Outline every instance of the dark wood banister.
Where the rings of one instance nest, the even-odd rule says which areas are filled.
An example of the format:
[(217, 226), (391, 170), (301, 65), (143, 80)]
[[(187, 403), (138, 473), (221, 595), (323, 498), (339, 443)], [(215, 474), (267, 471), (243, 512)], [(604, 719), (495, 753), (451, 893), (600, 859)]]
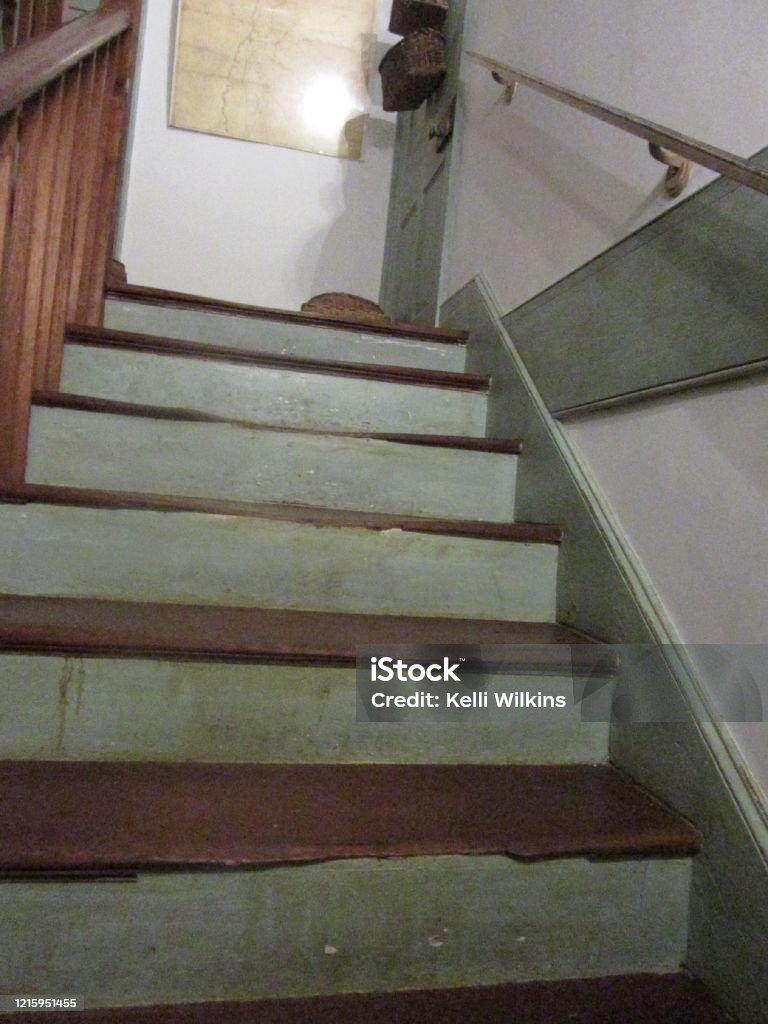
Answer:
[(9, 112), (130, 27), (132, 15), (131, 0), (109, 0), (100, 9), (76, 19), (66, 25), (31, 40), (7, 52), (0, 61), (0, 116)]
[(640, 117), (506, 65), (472, 51), (467, 51), (467, 57), (488, 69), (501, 84), (511, 87), (518, 83), (525, 85), (549, 97), (645, 140), (653, 146), (661, 147), (762, 193), (768, 194), (768, 172), (759, 170), (740, 157)]

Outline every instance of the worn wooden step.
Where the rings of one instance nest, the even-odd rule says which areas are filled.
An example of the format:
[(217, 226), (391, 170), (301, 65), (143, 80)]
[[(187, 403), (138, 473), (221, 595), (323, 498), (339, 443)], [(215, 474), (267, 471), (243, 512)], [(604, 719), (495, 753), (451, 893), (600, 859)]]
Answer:
[(352, 858), (500, 854), (526, 859), (564, 857), (691, 856), (698, 848), (696, 830), (610, 766), (452, 765), (298, 765), (65, 762), (0, 762), (4, 828), (0, 837), (0, 871), (6, 874), (229, 867)]
[(168, 415), (168, 410), (142, 407), (113, 412), (109, 402), (99, 409), (97, 400), (54, 404), (54, 396), (47, 396), (33, 407), (26, 473), (29, 482), (75, 487), (217, 498), (221, 495), (244, 501), (301, 503), (334, 508), (501, 522), (513, 520), (516, 461), (515, 456), (450, 443), (446, 438), (440, 447), (384, 439), (269, 428), (223, 422), (201, 422)]
[[(332, 614), (236, 608), (0, 596), (0, 644), (5, 713), (0, 718), (0, 747), (10, 759), (116, 759), (292, 762), (589, 763), (607, 761), (611, 675), (616, 665), (611, 650), (563, 627), (548, 624)], [(417, 714), (397, 724), (357, 721), (355, 655), (358, 644), (391, 647), (395, 644), (443, 644), (454, 659), (462, 655), (480, 655), (492, 672), (485, 689), (564, 694), (568, 705), (554, 714), (516, 710), (492, 717), (474, 713), (464, 721), (428, 720)], [(580, 700), (586, 675), (603, 681), (592, 696)]]
[(354, 667), (357, 646), (383, 644), (469, 644), (490, 646), (484, 657), (494, 660), (494, 645), (505, 645), (501, 656), (514, 670), (560, 673), (573, 669), (586, 672), (606, 670), (606, 649), (577, 631), (551, 623), (389, 615), (341, 614), (275, 609), (148, 603), (71, 598), (0, 595), (0, 650), (100, 654), (141, 657), (162, 655), (193, 660), (219, 660), (296, 665)]
[(39, 390), (32, 393), (34, 406), (62, 409), (72, 409), (126, 416), (148, 417), (191, 422), (220, 423), (256, 430), (266, 429), (295, 434), (304, 434), (351, 438), (359, 438), (430, 447), (510, 455), (520, 455), (524, 444), (519, 439), (500, 437), (479, 437), (463, 435), (422, 434), (410, 432), (374, 431), (328, 431), (299, 426), (278, 426), (252, 420), (237, 419), (184, 407), (148, 405), (55, 391)]
[(465, 523), (319, 509), (302, 506), (274, 506), (67, 489), (27, 485), (2, 491), (0, 509), (0, 593), (306, 609), (307, 610), (555, 621), (555, 584), (559, 531), (553, 527), (524, 524)]
[(488, 378), (479, 375), (253, 353), (230, 347), (204, 346), (192, 342), (91, 328), (70, 328), (64, 350), (61, 391), (153, 405), (182, 406), (231, 418), (331, 430), (410, 432), (482, 436), (485, 432)]
[(491, 522), (480, 520), (459, 520), (381, 512), (329, 508), (325, 506), (272, 502), (257, 502), (114, 490), (105, 490), (32, 483), (15, 484), (0, 483), (0, 503), (45, 503), (55, 506), (144, 510), (171, 513), (194, 512), (214, 516), (226, 516), (312, 525), (318, 527), (355, 528), (388, 533), (397, 531), (502, 541), (514, 541), (526, 544), (559, 545), (563, 538), (563, 530), (555, 524), (520, 522)]
[(114, 329), (179, 338), (199, 343), (225, 345), (285, 355), (306, 355), (324, 358), (458, 371), (464, 367), (466, 333), (417, 325), (380, 323), (261, 308), (153, 289), (126, 286), (108, 293), (105, 310), (105, 326)]
[[(77, 1012), (46, 1013), (45, 1020), (53, 1024), (228, 1024), (422, 1024), (557, 1024), (705, 1024), (735, 1024), (734, 1019), (721, 1009), (703, 984), (685, 973), (669, 974), (646, 974), (454, 988), (264, 1001), (107, 1008)], [(0, 1016), (7, 1024), (30, 1024), (38, 1018), (24, 1012)]]

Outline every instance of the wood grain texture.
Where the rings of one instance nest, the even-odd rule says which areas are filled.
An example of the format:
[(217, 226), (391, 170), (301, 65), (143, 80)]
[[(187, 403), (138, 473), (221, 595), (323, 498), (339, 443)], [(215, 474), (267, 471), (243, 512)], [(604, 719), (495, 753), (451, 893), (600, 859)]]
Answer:
[[(226, 1002), (88, 1010), (81, 1012), (45, 1013), (45, 1020), (51, 1024), (208, 1024), (392, 1024), (558, 1024), (735, 1024), (734, 1019), (722, 1010), (701, 982), (685, 974), (643, 974), (547, 982), (541, 981), (503, 985), (345, 995), (250, 1002)], [(29, 1013), (0, 1014), (0, 1020), (12, 1024), (30, 1024), (41, 1019)]]
[(499, 523), (485, 521), (440, 519), (373, 512), (340, 510), (318, 506), (250, 502), (129, 492), (107, 491), (30, 483), (4, 484), (0, 480), (0, 502), (26, 503), (30, 502), (98, 508), (114, 508), (171, 512), (178, 511), (268, 519), (336, 528), (347, 527), (380, 531), (395, 529), (403, 531), (527, 543), (560, 544), (564, 533), (558, 525), (517, 522)]
[(46, 265), (51, 233), (55, 233), (55, 225), (52, 221), (53, 196), (58, 158), (58, 144), (64, 97), (64, 82), (60, 79), (49, 85), (42, 94), (42, 120), (40, 128), (40, 141), (36, 151), (34, 204), (32, 214), (31, 234), (27, 251), (27, 267), (24, 296), (21, 342), (24, 349), (31, 351), (33, 363), (32, 386), (43, 381), (38, 375), (39, 367), (44, 366), (48, 339), (40, 334), (39, 326), (41, 297), (44, 289)]
[(107, 250), (112, 238), (119, 159), (125, 125), (125, 94), (116, 104), (113, 96), (118, 66), (126, 79), (135, 41), (133, 32), (124, 44), (109, 42), (125, 33), (136, 17), (135, 0), (108, 0), (99, 11), (59, 28), (63, 9), (61, 0), (26, 4), (20, 13), (22, 37), (36, 36), (3, 56), (0, 69), (0, 246), (2, 256), (0, 368), (0, 480), (23, 480), (32, 388), (55, 385), (59, 379), (64, 322), (78, 309), (82, 318), (101, 316)]
[(0, 115), (6, 113), (36, 94), (90, 54), (98, 50), (113, 38), (128, 29), (131, 23), (132, 9), (130, 0), (106, 0), (100, 10), (76, 19), (59, 29), (27, 42), (4, 55), (0, 67)]
[(16, 161), (16, 149), (18, 134), (18, 116), (15, 111), (0, 118), (0, 265), (4, 265), (5, 243), (11, 216), (13, 193), (13, 184)]
[(68, 103), (72, 105), (73, 130), (72, 149), (68, 156), (66, 145), (62, 151), (62, 172), (66, 169), (66, 177), (61, 177), (62, 226), (56, 262), (56, 274), (53, 290), (50, 327), (51, 332), (46, 361), (37, 378), (45, 386), (57, 385), (60, 377), (64, 338), (64, 328), (68, 316), (71, 275), (75, 251), (75, 240), (81, 188), (80, 175), (82, 158), (81, 151), (83, 125), (87, 122), (87, 111), (93, 102), (96, 80), (98, 54), (93, 54), (84, 60), (72, 73), (69, 88)]
[(396, 322), (384, 323), (347, 317), (340, 317), (268, 308), (177, 292), (134, 285), (111, 286), (107, 297), (144, 303), (150, 305), (159, 305), (241, 316), (251, 316), (255, 319), (273, 320), (305, 326), (318, 326), (378, 335), (390, 335), (451, 344), (465, 344), (468, 335), (466, 331), (436, 327), (429, 325)]
[(75, 171), (77, 184), (73, 239), (68, 271), (69, 285), (66, 309), (66, 319), (70, 321), (77, 318), (81, 305), (81, 295), (87, 291), (90, 248), (93, 244), (94, 220), (98, 209), (102, 151), (101, 135), (106, 106), (106, 95), (113, 68), (113, 55), (108, 46), (94, 54), (91, 77), (78, 118), (79, 141)]
[(104, 323), (105, 289), (111, 265), (118, 264), (125, 280), (125, 267), (112, 259), (117, 226), (118, 204), (126, 155), (132, 86), (137, 53), (142, 7), (142, 0), (128, 0), (131, 7), (131, 28), (113, 40), (114, 58), (114, 70), (104, 131), (104, 152), (99, 203), (94, 243), (91, 255), (91, 272), (86, 303), (82, 306), (84, 322), (94, 324)]
[(0, 411), (0, 480), (22, 480), (24, 472), (36, 341), (36, 323), (31, 323), (27, 317), (27, 284), (29, 269), (41, 252), (34, 235), (38, 166), (43, 148), (43, 130), (45, 107), (45, 98), (43, 93), (26, 102), (20, 114), (18, 149), (13, 198), (13, 214), (9, 228), (0, 287), (0, 315), (3, 321), (0, 336)]
[(52, 352), (52, 348), (61, 349), (64, 323), (61, 313), (56, 317), (56, 294), (62, 277), (66, 272), (66, 262), (63, 257), (71, 234), (66, 231), (68, 185), (77, 130), (77, 116), (81, 68), (79, 66), (58, 80), (56, 87), (60, 98), (55, 118), (49, 126), (50, 137), (55, 157), (51, 185), (51, 194), (45, 238), (44, 266), (37, 307), (37, 326), (38, 346), (33, 384), (38, 388), (47, 382), (47, 367), (52, 363), (60, 364), (60, 354)]
[(512, 621), (317, 612), (51, 597), (0, 596), (0, 650), (89, 656), (158, 657), (190, 660), (353, 667), (358, 645), (425, 644), (505, 645), (504, 651), (484, 650), (482, 659), (495, 667), (545, 673), (610, 673), (616, 666), (614, 654), (582, 633), (555, 624)]
[(0, 838), (0, 871), (200, 869), (352, 858), (471, 854), (505, 854), (522, 859), (573, 856), (691, 856), (698, 850), (698, 835), (693, 828), (609, 765), (348, 765), (68, 762), (0, 762), (4, 828)]
[(433, 387), (441, 387), (464, 391), (483, 392), (489, 388), (489, 379), (481, 375), (376, 364), (367, 364), (260, 353), (224, 346), (204, 345), (172, 338), (160, 337), (71, 324), (67, 331), (67, 340), (82, 345), (116, 348), (203, 360), (233, 363), (332, 375)]

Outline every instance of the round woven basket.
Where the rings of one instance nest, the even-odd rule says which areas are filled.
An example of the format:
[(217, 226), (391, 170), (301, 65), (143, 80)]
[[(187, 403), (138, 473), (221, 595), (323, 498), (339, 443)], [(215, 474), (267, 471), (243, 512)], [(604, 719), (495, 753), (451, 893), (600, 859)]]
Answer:
[(301, 306), (301, 311), (340, 318), (359, 319), (387, 323), (391, 320), (377, 304), (362, 297), (345, 293), (324, 293), (313, 297)]

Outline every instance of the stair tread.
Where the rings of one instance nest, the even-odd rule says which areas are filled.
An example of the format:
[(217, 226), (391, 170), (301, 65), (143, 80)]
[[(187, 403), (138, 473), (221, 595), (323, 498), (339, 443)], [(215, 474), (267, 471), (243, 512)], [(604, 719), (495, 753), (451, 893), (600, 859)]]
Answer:
[(0, 484), (0, 501), (169, 512), (195, 512), (212, 515), (249, 517), (333, 528), (347, 527), (380, 531), (391, 530), (539, 544), (559, 544), (562, 540), (562, 530), (558, 525), (520, 522), (502, 523), (478, 520), (456, 520), (364, 511), (356, 511), (309, 505), (281, 503), (265, 503), (122, 491), (112, 491), (33, 483), (13, 484)]
[(156, 305), (171, 306), (188, 309), (198, 308), (202, 311), (252, 317), (256, 320), (275, 320), (308, 327), (318, 326), (366, 333), (391, 335), (447, 344), (464, 344), (469, 336), (467, 331), (450, 329), (405, 322), (380, 322), (348, 316), (333, 316), (263, 307), (185, 293), (135, 285), (110, 286), (107, 292), (107, 298), (120, 299)]
[(283, 355), (242, 349), (235, 347), (203, 344), (178, 339), (88, 326), (68, 325), (65, 342), (72, 344), (125, 349), (162, 355), (241, 364), (306, 373), (323, 374), (418, 386), (434, 387), (483, 393), (488, 390), (490, 378), (486, 375), (440, 370), (423, 369), (383, 364), (350, 362)]
[(195, 763), (0, 761), (4, 827), (0, 839), (0, 871), (12, 874), (228, 867), (366, 857), (503, 854), (523, 859), (571, 856), (687, 856), (696, 853), (699, 838), (694, 828), (610, 766), (576, 765), (221, 764)]
[(179, 657), (184, 659), (262, 661), (273, 663), (353, 666), (357, 645), (394, 644), (516, 644), (515, 668), (551, 670), (591, 669), (606, 663), (606, 648), (580, 633), (557, 624), (492, 620), (341, 613), (103, 600), (99, 599), (0, 595), (0, 650)]
[[(45, 1019), (57, 1024), (97, 1021), (101, 1024), (253, 1024), (386, 1024), (392, 1021), (404, 1024), (500, 1024), (634, 1024), (729, 1024), (733, 1019), (718, 1006), (702, 983), (683, 974), (644, 974), (517, 983), (485, 986), (326, 996), (245, 1002), (223, 1002), (93, 1009), (79, 1012), (45, 1013)], [(0, 1015), (1, 1020), (22, 1022), (37, 1019), (31, 1014)]]
[(520, 454), (523, 447), (519, 439), (475, 437), (460, 435), (347, 431), (332, 431), (230, 418), (193, 409), (150, 405), (54, 391), (38, 391), (33, 393), (33, 405), (108, 414), (194, 422), (227, 424), (250, 430), (292, 434), (306, 434), (315, 436), (360, 438), (423, 446), (461, 449), (496, 454)]

